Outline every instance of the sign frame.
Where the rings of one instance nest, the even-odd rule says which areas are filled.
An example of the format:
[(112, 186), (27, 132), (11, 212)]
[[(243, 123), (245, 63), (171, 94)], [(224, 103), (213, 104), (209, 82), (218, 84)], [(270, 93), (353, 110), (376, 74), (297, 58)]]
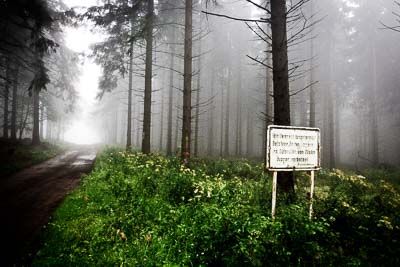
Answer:
[[(265, 149), (266, 149), (266, 162), (266, 170), (273, 172), (272, 191), (272, 207), (271, 211), (272, 219), (275, 220), (276, 211), (277, 189), (277, 180), (279, 171), (292, 171), (294, 176), (296, 171), (310, 171), (310, 200), (309, 215), (309, 219), (312, 220), (314, 212), (313, 209), (314, 196), (315, 178), (315, 171), (321, 170), (321, 137), (319, 128), (303, 127), (290, 126), (274, 125), (269, 125), (267, 131), (267, 137)], [(317, 132), (317, 166), (306, 167), (300, 168), (293, 167), (281, 168), (276, 168), (270, 167), (271, 163), (270, 161), (271, 157), (270, 155), (271, 151), (271, 144), (272, 140), (271, 135), (273, 129), (286, 129), (291, 130), (312, 131)]]
[[(290, 126), (274, 125), (270, 125), (268, 126), (267, 135), (267, 144), (265, 148), (266, 150), (266, 169), (273, 172), (274, 171), (316, 171), (321, 169), (321, 141), (320, 130), (319, 128), (303, 127)], [(294, 167), (280, 168), (282, 167), (277, 168), (271, 167), (271, 144), (272, 140), (273, 140), (271, 136), (273, 128), (274, 129), (280, 129), (295, 130), (308, 131), (317, 132), (317, 152), (316, 150), (317, 156), (317, 166), (309, 167), (297, 167), (299, 168)]]

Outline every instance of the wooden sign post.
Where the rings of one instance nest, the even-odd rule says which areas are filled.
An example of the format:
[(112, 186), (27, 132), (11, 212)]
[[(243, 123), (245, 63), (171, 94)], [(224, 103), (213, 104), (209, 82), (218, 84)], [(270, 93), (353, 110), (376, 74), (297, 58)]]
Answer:
[(272, 125), (268, 127), (267, 138), (266, 168), (273, 173), (272, 196), (272, 209), (271, 214), (273, 219), (275, 219), (276, 213), (277, 178), (278, 174), (278, 171), (311, 171), (310, 192), (310, 203), (309, 216), (311, 220), (313, 216), (314, 184), (315, 186), (315, 171), (320, 169), (320, 130), (317, 128), (278, 126)]
[(313, 215), (313, 208), (314, 192), (314, 176), (315, 172), (313, 169), (311, 172), (311, 180), (310, 197), (310, 205), (309, 216), (310, 220), (312, 219)]
[(275, 170), (273, 173), (273, 178), (272, 195), (272, 218), (275, 219), (276, 208), (276, 204), (277, 186), (277, 173)]

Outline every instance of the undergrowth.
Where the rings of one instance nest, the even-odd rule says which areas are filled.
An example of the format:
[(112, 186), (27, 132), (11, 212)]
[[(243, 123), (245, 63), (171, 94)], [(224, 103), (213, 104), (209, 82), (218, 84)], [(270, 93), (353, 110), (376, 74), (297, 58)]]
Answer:
[(0, 159), (0, 177), (9, 175), (27, 167), (40, 163), (55, 156), (60, 153), (61, 153), (63, 149), (60, 146), (48, 143), (43, 143), (37, 146), (26, 145), (21, 143), (6, 142), (2, 140), (0, 142), (1, 146), (0, 150), (1, 154)]
[(316, 181), (315, 217), (311, 222), (308, 217), (309, 204), (307, 195), (309, 188), (309, 174), (299, 173), (296, 185), (296, 202), (287, 205), (283, 199), (278, 199), (277, 216), (275, 222), (270, 218), (271, 200), (271, 178), (263, 173), (262, 166), (243, 161), (210, 160), (194, 159), (188, 169), (182, 166), (177, 158), (168, 158), (158, 155), (131, 154), (113, 149), (109, 149), (98, 156), (94, 171), (83, 179), (81, 187), (67, 198), (55, 214), (43, 236), (43, 245), (33, 262), (34, 266), (281, 266), (336, 266), (340, 265), (363, 266), (400, 266), (400, 218), (399, 214), (400, 202), (399, 190), (390, 182), (400, 178), (378, 172), (366, 172), (366, 178), (338, 170), (330, 171), (319, 171)]

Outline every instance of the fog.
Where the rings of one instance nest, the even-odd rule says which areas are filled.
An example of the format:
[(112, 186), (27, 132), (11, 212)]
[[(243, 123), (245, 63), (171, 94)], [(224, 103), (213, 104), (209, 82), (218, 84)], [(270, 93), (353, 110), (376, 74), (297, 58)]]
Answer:
[[(77, 7), (66, 23), (59, 26), (59, 30), (48, 31), (46, 36), (60, 45), (45, 55), (43, 60), (48, 72), (49, 82), (40, 95), (40, 136), (42, 140), (62, 140), (79, 143), (101, 143), (143, 150), (144, 131), (150, 136), (150, 152), (172, 155), (181, 155), (184, 114), (183, 100), (187, 87), (191, 93), (190, 122), (190, 156), (264, 159), (266, 128), (276, 122), (274, 107), (274, 87), (273, 52), (269, 7), (264, 1), (228, 0), (209, 1), (193, 0), (193, 17), (191, 54), (185, 53), (185, 1), (167, 0), (155, 0), (151, 34), (152, 40), (150, 49), (147, 19), (149, 8), (145, 1), (90, 1), (99, 8)], [(340, 167), (356, 169), (372, 166), (400, 164), (400, 83), (399, 69), (400, 59), (399, 5), (391, 0), (372, 1), (368, 0), (298, 0), (287, 2), (287, 36), (290, 107), (290, 124), (294, 126), (316, 127), (321, 129), (322, 145), (322, 166), (331, 168)], [(17, 138), (31, 138), (34, 131), (34, 116), (27, 89), (33, 78), (31, 63), (25, 66), (19, 57), (24, 53), (35, 59), (35, 52), (18, 50), (1, 42), (1, 101), (3, 137), (8, 138), (11, 133), (11, 100), (17, 97)], [(75, 1), (66, 1), (67, 6), (53, 0), (47, 3), (53, 10), (64, 11), (81, 3)], [(12, 97), (13, 77), (10, 65), (20, 66), (17, 75), (17, 94)], [(183, 80), (189, 55), (192, 68), (190, 86)], [(145, 103), (151, 103), (151, 110), (144, 121)], [(150, 121), (150, 132), (142, 129)], [(151, 71), (147, 51), (151, 51)], [(16, 64), (11, 64), (6, 60), (15, 60)], [(16, 52), (7, 57), (9, 50)]]

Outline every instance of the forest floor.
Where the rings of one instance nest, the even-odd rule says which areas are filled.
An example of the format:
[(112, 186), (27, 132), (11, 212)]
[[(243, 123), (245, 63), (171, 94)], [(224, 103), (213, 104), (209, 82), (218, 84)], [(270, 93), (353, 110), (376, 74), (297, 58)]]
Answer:
[(0, 266), (5, 266), (17, 263), (22, 265), (24, 261), (29, 261), (29, 254), (37, 245), (37, 238), (38, 234), (48, 221), (52, 213), (62, 201), (79, 183), (82, 174), (90, 172), (96, 155), (96, 147), (91, 146), (69, 147), (66, 151), (44, 162), (15, 173), (8, 177), (4, 177), (0, 179), (0, 210), (1, 218), (0, 223), (1, 235)]
[(314, 218), (309, 220), (309, 173), (299, 172), (296, 176), (296, 198), (289, 204), (283, 194), (278, 193), (276, 220), (271, 218), (271, 202), (272, 180), (269, 174), (264, 173), (262, 164), (254, 164), (246, 160), (232, 160), (191, 159), (187, 167), (181, 166), (179, 158), (155, 154), (129, 153), (113, 147), (98, 153), (93, 171), (82, 180), (79, 187), (67, 197), (55, 212), (41, 235), (40, 247), (31, 263), (35, 266), (243, 266), (400, 266), (400, 172), (399, 168), (363, 170), (361, 174), (335, 169), (318, 171), (315, 182)]

